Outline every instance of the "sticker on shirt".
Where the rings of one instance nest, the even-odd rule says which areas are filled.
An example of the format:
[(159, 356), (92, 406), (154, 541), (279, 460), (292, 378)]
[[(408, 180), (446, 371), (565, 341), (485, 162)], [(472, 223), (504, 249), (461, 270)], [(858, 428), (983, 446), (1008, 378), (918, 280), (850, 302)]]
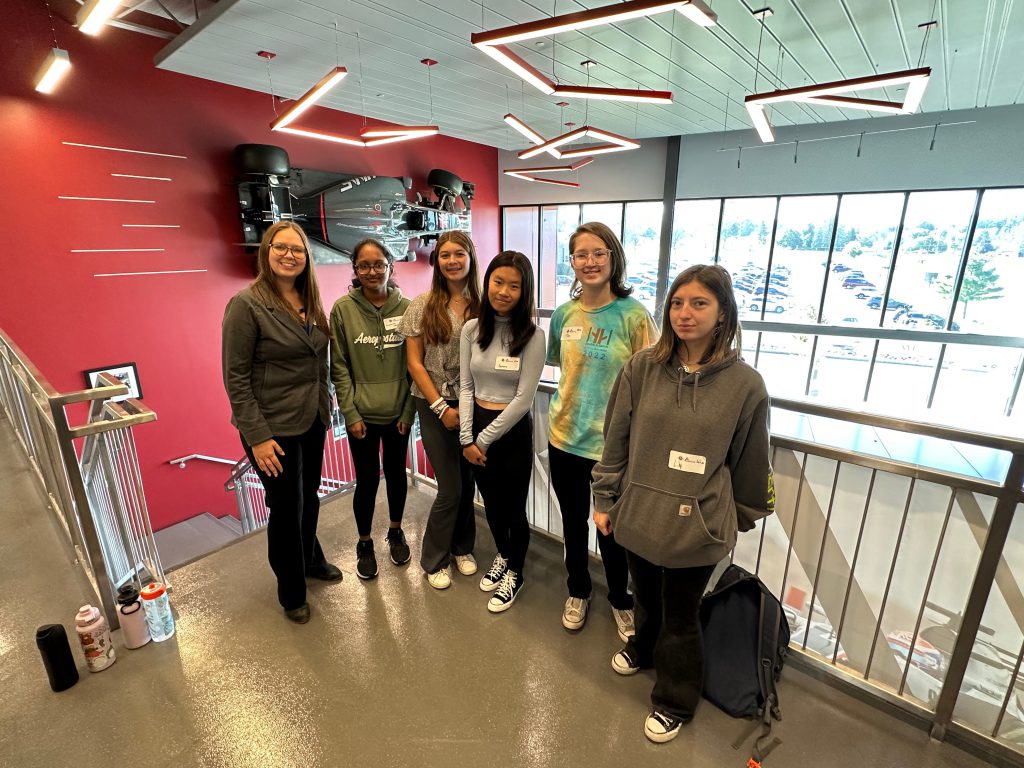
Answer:
[(674, 451), (670, 451), (668, 464), (669, 468), (680, 471), (694, 473), (704, 475), (706, 467), (706, 457)]
[(404, 315), (384, 318), (383, 323), (385, 330), (392, 331), (397, 329)]
[(581, 326), (572, 326), (570, 327), (565, 327), (562, 332), (561, 337), (561, 341), (578, 341), (583, 338), (584, 328)]
[(495, 365), (495, 370), (504, 371), (520, 371), (520, 357), (498, 356)]

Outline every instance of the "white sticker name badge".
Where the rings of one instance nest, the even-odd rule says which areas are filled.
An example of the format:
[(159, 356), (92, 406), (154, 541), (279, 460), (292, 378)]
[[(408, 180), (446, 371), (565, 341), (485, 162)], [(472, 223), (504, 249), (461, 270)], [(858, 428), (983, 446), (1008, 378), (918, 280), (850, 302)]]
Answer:
[(706, 457), (674, 451), (670, 451), (668, 464), (669, 468), (680, 471), (694, 473), (704, 475), (706, 467)]
[(399, 326), (403, 316), (400, 315), (392, 317), (384, 318), (383, 323), (385, 330), (390, 331), (396, 330)]
[(504, 371), (520, 371), (520, 357), (498, 356), (495, 365), (495, 370)]
[(561, 336), (561, 341), (577, 341), (583, 339), (584, 328), (581, 326), (564, 327)]

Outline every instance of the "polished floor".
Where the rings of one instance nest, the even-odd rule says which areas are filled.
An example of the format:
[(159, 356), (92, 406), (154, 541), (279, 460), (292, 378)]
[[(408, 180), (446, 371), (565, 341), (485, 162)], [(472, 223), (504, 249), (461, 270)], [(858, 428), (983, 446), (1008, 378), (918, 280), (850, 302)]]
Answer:
[[(414, 563), (398, 569), (386, 559), (383, 540), (384, 514), (379, 514), (380, 576), (362, 583), (353, 573), (355, 535), (349, 496), (325, 505), (320, 529), (324, 549), (346, 572), (342, 584), (311, 586), (312, 621), (303, 627), (287, 622), (277, 607), (262, 534), (246, 538), (171, 574), (178, 631), (173, 640), (131, 651), (120, 648), (118, 661), (106, 671), (89, 675), (76, 648), (82, 680), (66, 693), (51, 693), (33, 640), (37, 625), (62, 621), (68, 629), (87, 591), (5, 420), (0, 422), (0, 767), (27, 768), (92, 764), (219, 767), (450, 766), (744, 766), (748, 756), (729, 747), (744, 726), (706, 703), (677, 740), (665, 745), (649, 744), (641, 733), (652, 678), (646, 673), (623, 679), (611, 670), (608, 659), (619, 646), (600, 586), (587, 627), (575, 636), (562, 629), (563, 573), (559, 550), (535, 537), (522, 594), (508, 613), (489, 615), (476, 578), (457, 576), (446, 592), (431, 590), (414, 560), (430, 493), (410, 490), (406, 529), (413, 544)], [(858, 768), (978, 768), (986, 764), (793, 669), (786, 669), (780, 689), (784, 719), (775, 730), (784, 741), (765, 762), (766, 767), (852, 765)], [(481, 525), (478, 559), (490, 561), (489, 536)]]

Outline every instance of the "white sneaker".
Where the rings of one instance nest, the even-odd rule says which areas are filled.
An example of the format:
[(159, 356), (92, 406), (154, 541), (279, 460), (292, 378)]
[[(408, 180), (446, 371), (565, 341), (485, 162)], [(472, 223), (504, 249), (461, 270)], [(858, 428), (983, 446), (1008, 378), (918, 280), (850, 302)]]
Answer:
[(433, 573), (426, 574), (426, 577), (431, 587), (440, 590), (445, 589), (451, 586), (451, 580), (448, 567), (444, 567)]
[(464, 555), (455, 555), (454, 557), (457, 568), (460, 574), (468, 576), (475, 574), (478, 569), (477, 562), (472, 554), (468, 554)]
[(565, 603), (562, 616), (562, 624), (567, 630), (577, 631), (583, 628), (587, 618), (589, 603), (589, 599), (569, 597)]
[(507, 570), (508, 564), (508, 560), (499, 553), (495, 557), (488, 571), (482, 578), (479, 584), (481, 590), (487, 592), (492, 592), (497, 589), (503, 578)]
[(634, 610), (630, 609), (620, 610), (613, 608), (612, 612), (615, 622), (620, 640), (624, 643), (628, 642), (629, 638), (635, 636)]

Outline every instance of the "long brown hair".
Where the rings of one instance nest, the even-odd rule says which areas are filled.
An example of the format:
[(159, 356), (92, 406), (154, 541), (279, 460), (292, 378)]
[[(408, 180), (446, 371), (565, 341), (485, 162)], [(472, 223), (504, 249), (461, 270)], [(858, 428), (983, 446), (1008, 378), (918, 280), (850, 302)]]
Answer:
[(716, 326), (712, 340), (699, 363), (705, 365), (719, 362), (727, 358), (731, 351), (741, 349), (741, 329), (738, 317), (738, 309), (730, 276), (727, 270), (718, 265), (694, 265), (681, 272), (675, 279), (667, 292), (662, 313), (661, 336), (652, 349), (651, 358), (655, 363), (665, 363), (671, 360), (676, 353), (681, 342), (671, 327), (670, 314), (671, 299), (680, 287), (695, 281), (709, 290), (719, 303), (719, 310), (724, 316), (723, 320)]
[(292, 221), (277, 221), (265, 232), (259, 248), (258, 257), (258, 274), (252, 286), (263, 300), (288, 312), (301, 324), (305, 322), (291, 304), (282, 295), (272, 272), (269, 258), (270, 246), (276, 234), (285, 229), (290, 229), (298, 234), (306, 250), (306, 267), (295, 280), (295, 286), (302, 299), (307, 321), (330, 336), (331, 331), (323, 308), (308, 238), (303, 230)]
[[(575, 250), (575, 244), (578, 237), (583, 234), (588, 234), (598, 238), (603, 242), (610, 253), (611, 271), (609, 286), (614, 296), (621, 298), (629, 297), (633, 290), (626, 280), (626, 259), (623, 247), (620, 240), (608, 226), (599, 222), (588, 222), (579, 226), (571, 236), (569, 242), (569, 251), (571, 255)], [(575, 300), (582, 294), (582, 286), (575, 275), (570, 290), (570, 297)]]
[(450, 297), (447, 279), (441, 271), (438, 256), (441, 246), (449, 242), (453, 242), (462, 247), (469, 255), (470, 262), (467, 283), (469, 298), (463, 317), (463, 321), (479, 317), (481, 301), (478, 261), (475, 247), (469, 236), (461, 230), (454, 230), (440, 234), (430, 258), (433, 269), (431, 285), (422, 320), (423, 335), (428, 343), (434, 345), (446, 344), (450, 341), (453, 330), (447, 306)]

